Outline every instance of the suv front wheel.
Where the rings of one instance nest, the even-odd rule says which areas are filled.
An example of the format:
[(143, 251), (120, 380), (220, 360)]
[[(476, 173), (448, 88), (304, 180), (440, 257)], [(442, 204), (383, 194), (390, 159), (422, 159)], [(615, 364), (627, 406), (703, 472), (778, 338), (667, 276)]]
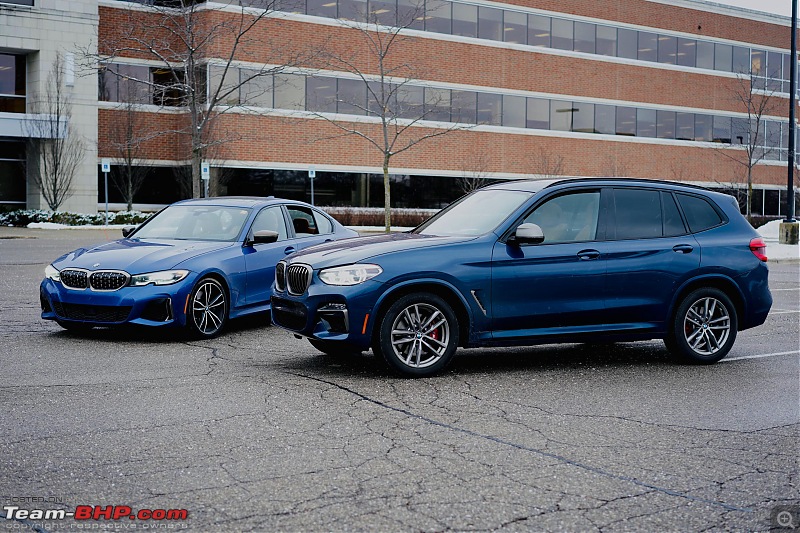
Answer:
[(702, 288), (692, 292), (682, 300), (673, 318), (669, 334), (665, 342), (669, 350), (690, 363), (705, 364), (715, 363), (725, 357), (732, 347), (737, 335), (737, 317), (735, 308), (729, 297), (724, 292), (714, 288)]

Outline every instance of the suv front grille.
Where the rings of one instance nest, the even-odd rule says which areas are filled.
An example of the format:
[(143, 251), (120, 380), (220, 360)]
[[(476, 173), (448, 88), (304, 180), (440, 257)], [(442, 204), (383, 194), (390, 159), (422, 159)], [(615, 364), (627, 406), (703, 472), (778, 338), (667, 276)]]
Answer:
[(284, 291), (286, 287), (285, 288), (286, 279), (285, 274), (286, 264), (283, 262), (279, 262), (276, 266), (275, 275), (275, 279), (276, 289), (280, 291)]
[(300, 295), (304, 293), (310, 284), (312, 275), (312, 268), (308, 265), (299, 264), (301, 265), (290, 265), (286, 270), (286, 284), (289, 294), (296, 295)]
[(62, 284), (67, 288), (80, 290), (90, 288), (95, 291), (115, 291), (127, 285), (130, 278), (129, 274), (123, 271), (109, 270), (104, 270), (91, 272), (81, 269), (73, 269), (69, 268), (61, 271), (60, 276)]

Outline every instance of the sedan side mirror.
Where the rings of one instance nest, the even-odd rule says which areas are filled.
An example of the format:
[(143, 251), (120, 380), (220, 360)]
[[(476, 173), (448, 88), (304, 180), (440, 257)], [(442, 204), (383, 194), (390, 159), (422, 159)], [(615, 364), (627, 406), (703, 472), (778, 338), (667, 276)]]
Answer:
[(508, 244), (518, 245), (533, 244), (539, 244), (544, 242), (545, 238), (541, 227), (532, 223), (524, 223), (517, 227), (515, 233), (511, 235), (507, 241)]
[(269, 230), (260, 230), (253, 233), (252, 244), (256, 244), (273, 243), (277, 241), (279, 236), (277, 232)]
[(127, 226), (122, 228), (122, 234), (124, 238), (126, 238), (138, 227), (134, 226)]

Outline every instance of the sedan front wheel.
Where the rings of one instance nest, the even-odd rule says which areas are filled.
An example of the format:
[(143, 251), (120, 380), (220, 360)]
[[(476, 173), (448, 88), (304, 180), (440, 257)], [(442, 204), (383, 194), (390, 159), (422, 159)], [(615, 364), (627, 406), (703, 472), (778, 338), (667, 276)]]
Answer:
[(227, 320), (228, 310), (227, 294), (223, 286), (216, 279), (208, 277), (200, 280), (191, 293), (187, 318), (187, 325), (193, 337), (210, 338), (220, 334)]

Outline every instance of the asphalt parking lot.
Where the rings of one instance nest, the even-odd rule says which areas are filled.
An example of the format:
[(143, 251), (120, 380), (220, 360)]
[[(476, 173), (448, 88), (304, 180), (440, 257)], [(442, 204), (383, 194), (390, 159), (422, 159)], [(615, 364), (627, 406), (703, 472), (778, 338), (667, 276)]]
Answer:
[[(269, 325), (264, 315), (233, 323), (227, 334), (210, 341), (184, 342), (165, 332), (146, 330), (97, 330), (77, 336), (39, 318), (38, 286), (47, 263), (77, 246), (118, 238), (118, 231), (53, 231), (0, 228), (0, 396), (2, 431), (0, 435), (0, 529), (23, 530), (186, 528), (201, 531), (523, 531), (653, 531), (770, 530), (777, 506), (788, 505), (798, 526), (800, 498), (800, 265), (794, 262), (771, 265), (770, 282), (775, 304), (765, 326), (742, 332), (727, 359), (706, 368), (673, 363), (660, 342), (462, 350), (446, 374), (428, 380), (395, 379), (370, 355), (340, 359), (320, 355), (308, 343)], [(8, 518), (8, 507), (75, 510), (83, 505), (188, 511), (180, 521)]]

